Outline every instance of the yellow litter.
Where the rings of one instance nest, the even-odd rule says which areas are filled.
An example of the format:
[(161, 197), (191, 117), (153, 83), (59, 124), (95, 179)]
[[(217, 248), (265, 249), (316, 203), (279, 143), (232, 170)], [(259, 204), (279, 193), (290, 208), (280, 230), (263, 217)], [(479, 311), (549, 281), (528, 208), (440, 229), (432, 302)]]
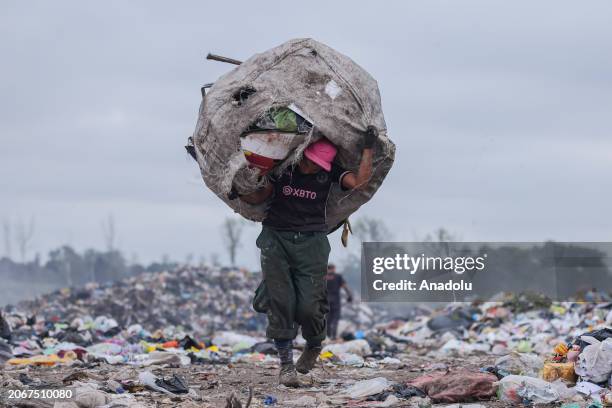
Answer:
[(69, 363), (75, 360), (74, 359), (63, 357), (65, 358), (61, 358), (54, 354), (49, 355), (43, 355), (35, 356), (27, 358), (14, 358), (7, 361), (7, 364), (14, 365), (25, 365), (48, 366), (52, 366), (56, 364)]
[(553, 382), (558, 379), (562, 379), (567, 381), (571, 383), (575, 383), (577, 378), (574, 369), (574, 362), (563, 363), (545, 362), (542, 372), (542, 378), (549, 382)]

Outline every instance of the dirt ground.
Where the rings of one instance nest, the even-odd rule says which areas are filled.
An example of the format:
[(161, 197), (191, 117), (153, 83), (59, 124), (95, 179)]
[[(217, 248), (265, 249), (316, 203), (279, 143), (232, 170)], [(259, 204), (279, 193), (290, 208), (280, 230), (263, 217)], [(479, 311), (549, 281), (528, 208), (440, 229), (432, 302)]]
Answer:
[[(75, 380), (85, 383), (96, 383), (104, 392), (109, 379), (120, 382), (133, 381), (135, 385), (128, 391), (145, 407), (226, 407), (228, 398), (233, 392), (245, 408), (249, 395), (249, 387), (253, 387), (250, 407), (265, 407), (264, 401), (267, 396), (274, 396), (277, 401), (272, 407), (300, 406), (351, 407), (369, 406), (373, 403), (362, 400), (338, 400), (338, 393), (356, 381), (378, 377), (384, 377), (393, 382), (403, 383), (424, 373), (445, 366), (449, 369), (467, 368), (475, 371), (493, 362), (494, 357), (488, 356), (434, 358), (415, 354), (401, 354), (402, 365), (384, 366), (380, 365), (375, 368), (342, 367), (321, 363), (309, 374), (300, 376), (302, 387), (293, 389), (277, 385), (278, 364), (240, 363), (225, 365), (198, 364), (185, 367), (154, 366), (146, 368), (122, 365), (95, 364), (87, 366), (25, 367), (6, 367), (1, 374), (2, 387), (41, 388), (66, 387)], [(183, 396), (170, 396), (137, 386), (139, 373), (148, 370), (156, 375), (167, 377), (177, 374), (184, 377), (195, 393)], [(52, 407), (53, 403), (34, 401), (16, 403), (4, 400), (4, 406), (37, 407)], [(497, 401), (479, 401), (485, 407), (501, 407), (505, 405)], [(410, 399), (393, 406), (400, 407), (413, 407)], [(22, 379), (35, 381), (28, 386), (23, 385)]]

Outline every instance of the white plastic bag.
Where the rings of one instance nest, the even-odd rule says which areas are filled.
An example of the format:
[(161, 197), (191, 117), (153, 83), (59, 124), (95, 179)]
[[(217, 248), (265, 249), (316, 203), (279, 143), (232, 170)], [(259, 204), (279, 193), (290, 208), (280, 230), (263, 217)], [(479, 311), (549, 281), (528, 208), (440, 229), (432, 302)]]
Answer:
[(167, 390), (161, 387), (156, 384), (157, 377), (153, 373), (146, 371), (139, 373), (139, 382), (143, 385), (149, 387), (150, 389), (170, 395), (175, 395)]
[(495, 362), (495, 366), (497, 370), (508, 374), (532, 376), (533, 377), (537, 377), (544, 364), (543, 360), (537, 355), (529, 353), (520, 353), (515, 352), (498, 358)]
[(608, 380), (612, 372), (612, 338), (608, 338), (601, 342), (595, 338), (590, 336), (581, 336), (581, 340), (589, 343), (579, 356), (575, 366), (575, 372), (582, 377), (583, 380), (595, 383), (600, 383)]
[(212, 340), (213, 344), (220, 346), (227, 346), (232, 347), (238, 344), (243, 344), (247, 347), (251, 347), (257, 343), (266, 340), (262, 338), (258, 338), (250, 336), (229, 331), (221, 331), (216, 334)]
[(497, 384), (498, 386), (498, 397), (500, 401), (516, 404), (520, 403), (525, 399), (535, 403), (550, 403), (559, 399), (560, 396), (556, 386), (542, 379), (538, 378), (519, 375), (508, 375), (500, 380)]
[(344, 353), (349, 353), (356, 354), (360, 356), (363, 356), (371, 354), (371, 349), (367, 341), (362, 339), (355, 340), (349, 341), (343, 343), (331, 344), (324, 347), (322, 351), (324, 352), (328, 351), (336, 355)]
[(355, 383), (344, 391), (341, 395), (349, 398), (354, 399), (362, 398), (368, 396), (380, 393), (393, 384), (390, 381), (383, 377), (377, 377), (371, 379), (359, 381)]

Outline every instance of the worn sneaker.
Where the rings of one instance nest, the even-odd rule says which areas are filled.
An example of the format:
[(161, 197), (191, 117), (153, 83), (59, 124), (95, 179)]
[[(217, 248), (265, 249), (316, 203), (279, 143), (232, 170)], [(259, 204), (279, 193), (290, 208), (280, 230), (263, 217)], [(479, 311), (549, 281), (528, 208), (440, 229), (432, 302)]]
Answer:
[(279, 383), (288, 387), (292, 387), (294, 388), (299, 387), (299, 382), (294, 364), (292, 362), (287, 364), (281, 364), (279, 376)]
[(322, 348), (320, 347), (311, 347), (313, 348), (307, 346), (304, 351), (301, 355), (296, 364), (296, 369), (299, 373), (303, 374), (307, 374), (309, 372), (313, 369), (316, 362), (317, 358), (321, 352)]

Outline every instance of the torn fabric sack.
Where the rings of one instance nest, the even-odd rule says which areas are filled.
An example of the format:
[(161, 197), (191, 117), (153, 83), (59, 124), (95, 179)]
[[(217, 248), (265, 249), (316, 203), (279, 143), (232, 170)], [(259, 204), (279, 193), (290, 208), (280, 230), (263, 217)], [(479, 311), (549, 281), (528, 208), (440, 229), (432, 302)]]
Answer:
[(459, 370), (454, 372), (437, 372), (421, 376), (408, 382), (407, 384), (415, 387), (426, 393), (434, 402), (446, 403), (465, 402), (480, 400), (488, 400), (495, 395), (495, 388), (492, 384), (497, 381), (497, 377), (489, 373), (477, 372), (473, 372), (466, 370)]
[(193, 137), (193, 149), (206, 185), (229, 206), (247, 219), (260, 222), (264, 219), (267, 203), (252, 205), (228, 196), (232, 188), (243, 195), (261, 187), (266, 182), (265, 173), (280, 174), (286, 167), (299, 161), (306, 146), (325, 135), (338, 149), (337, 162), (346, 169), (357, 171), (363, 147), (363, 133), (370, 124), (379, 129), (379, 136), (373, 148), (373, 175), (367, 186), (361, 190), (343, 191), (337, 185), (331, 189), (326, 214), (329, 231), (373, 197), (393, 164), (395, 147), (388, 137), (377, 82), (351, 59), (312, 39), (294, 39), (261, 54), (256, 54), (226, 74), (220, 77), (203, 97), (197, 124)]

